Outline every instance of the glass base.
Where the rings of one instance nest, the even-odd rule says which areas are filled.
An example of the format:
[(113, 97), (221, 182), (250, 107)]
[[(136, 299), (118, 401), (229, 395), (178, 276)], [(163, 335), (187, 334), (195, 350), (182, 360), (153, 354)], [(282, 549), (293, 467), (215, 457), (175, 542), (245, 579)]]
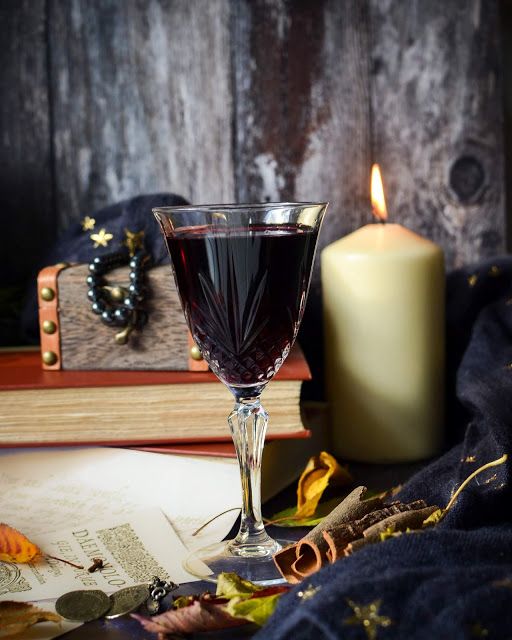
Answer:
[(183, 567), (191, 574), (202, 580), (216, 583), (219, 574), (223, 572), (233, 572), (245, 579), (260, 585), (278, 585), (286, 582), (277, 569), (272, 556), (282, 548), (294, 543), (293, 541), (281, 540), (272, 540), (273, 544), (264, 546), (255, 544), (247, 545), (234, 544), (234, 540), (228, 540), (201, 548), (190, 554), (183, 562)]

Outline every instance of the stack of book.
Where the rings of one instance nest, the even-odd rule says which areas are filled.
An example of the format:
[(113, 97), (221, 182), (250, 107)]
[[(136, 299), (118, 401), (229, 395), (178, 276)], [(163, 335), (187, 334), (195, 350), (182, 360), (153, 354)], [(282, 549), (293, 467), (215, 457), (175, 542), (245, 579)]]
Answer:
[[(128, 446), (162, 454), (231, 458), (236, 465), (236, 458), (226, 419), (233, 406), (233, 397), (211, 372), (169, 371), (95, 371), (73, 370), (46, 371), (41, 368), (39, 351), (0, 352), (0, 447), (67, 446), (87, 445)], [(303, 423), (300, 405), (301, 382), (310, 378), (310, 372), (301, 350), (296, 346), (264, 393), (262, 401), (270, 416), (263, 462), (263, 495), (268, 498), (294, 480), (320, 445)]]

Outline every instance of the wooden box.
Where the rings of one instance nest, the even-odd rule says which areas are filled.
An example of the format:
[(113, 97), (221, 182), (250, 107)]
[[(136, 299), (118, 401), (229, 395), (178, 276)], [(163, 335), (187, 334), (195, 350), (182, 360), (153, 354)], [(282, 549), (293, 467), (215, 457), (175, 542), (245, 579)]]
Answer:
[[(132, 331), (126, 344), (116, 344), (115, 336), (121, 329), (105, 326), (91, 310), (91, 304), (87, 296), (88, 287), (86, 280), (88, 273), (88, 264), (71, 265), (59, 264), (43, 269), (38, 275), (39, 320), (41, 339), (42, 366), (46, 369), (89, 370), (196, 370), (203, 371), (209, 369), (205, 361), (193, 359), (197, 352), (185, 321), (170, 268), (166, 266), (147, 270), (147, 281), (149, 293), (145, 307), (148, 313), (148, 321), (142, 331)], [(126, 287), (129, 280), (129, 267), (121, 267), (107, 274), (108, 285)]]

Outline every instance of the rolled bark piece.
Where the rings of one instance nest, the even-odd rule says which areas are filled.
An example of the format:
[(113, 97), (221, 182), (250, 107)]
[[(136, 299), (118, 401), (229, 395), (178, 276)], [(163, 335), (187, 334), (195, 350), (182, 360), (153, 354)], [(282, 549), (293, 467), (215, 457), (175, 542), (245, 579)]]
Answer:
[(408, 528), (413, 530), (421, 527), (425, 519), (429, 517), (439, 507), (435, 506), (429, 506), (422, 509), (398, 513), (391, 516), (371, 526), (363, 532), (363, 536), (369, 540), (380, 541), (380, 534), (390, 528), (394, 531), (404, 531)]
[(324, 530), (338, 527), (358, 519), (382, 506), (382, 500), (376, 497), (365, 501), (363, 497), (367, 491), (366, 487), (361, 486), (352, 491), (342, 502), (297, 544), (297, 559), (292, 568), (294, 572), (304, 577), (319, 570), (323, 565), (328, 563), (327, 552), (329, 547), (323, 535)]
[(345, 557), (350, 555), (354, 552), (367, 545), (376, 543), (381, 540), (381, 534), (390, 528), (393, 532), (406, 531), (407, 529), (414, 530), (421, 529), (424, 520), (439, 507), (435, 506), (430, 506), (424, 508), (395, 514), (373, 525), (364, 531), (362, 537), (349, 543), (344, 549), (343, 554)]
[(362, 537), (349, 543), (345, 548), (343, 554), (345, 558), (351, 555), (356, 551), (357, 551), (363, 547), (374, 543), (370, 540)]
[(332, 563), (345, 556), (345, 547), (351, 542), (363, 537), (363, 532), (373, 525), (395, 514), (421, 509), (427, 506), (423, 500), (418, 500), (410, 503), (405, 503), (395, 502), (381, 509), (378, 509), (367, 514), (362, 518), (351, 523), (334, 528), (325, 529), (322, 533), (328, 547), (326, 554), (327, 560)]
[(293, 566), (297, 558), (296, 550), (297, 548), (297, 544), (293, 544), (283, 549), (274, 555), (273, 559), (279, 571), (288, 583), (293, 584), (297, 584), (301, 582), (304, 576), (296, 573)]
[[(327, 516), (298, 543), (279, 552), (273, 558), (279, 571), (287, 581), (294, 583), (316, 571), (328, 562), (326, 554), (329, 547), (322, 534), (325, 529), (331, 529), (361, 518), (368, 513), (382, 507), (382, 500), (378, 497), (367, 500), (362, 500), (367, 491), (367, 487), (361, 486), (355, 489)], [(291, 554), (291, 549), (295, 550), (295, 556)]]

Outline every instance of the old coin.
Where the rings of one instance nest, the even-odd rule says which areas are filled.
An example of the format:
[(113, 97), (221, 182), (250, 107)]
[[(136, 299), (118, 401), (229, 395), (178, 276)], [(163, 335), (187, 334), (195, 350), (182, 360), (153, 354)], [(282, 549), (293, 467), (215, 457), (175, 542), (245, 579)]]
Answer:
[(110, 595), (111, 606), (104, 618), (113, 619), (136, 610), (146, 601), (149, 595), (149, 590), (148, 585), (141, 584), (129, 587), (120, 590)]
[(111, 603), (109, 598), (103, 591), (97, 590), (77, 590), (62, 595), (56, 602), (55, 607), (57, 612), (66, 619), (78, 622), (87, 622), (95, 620), (101, 617), (110, 609)]

